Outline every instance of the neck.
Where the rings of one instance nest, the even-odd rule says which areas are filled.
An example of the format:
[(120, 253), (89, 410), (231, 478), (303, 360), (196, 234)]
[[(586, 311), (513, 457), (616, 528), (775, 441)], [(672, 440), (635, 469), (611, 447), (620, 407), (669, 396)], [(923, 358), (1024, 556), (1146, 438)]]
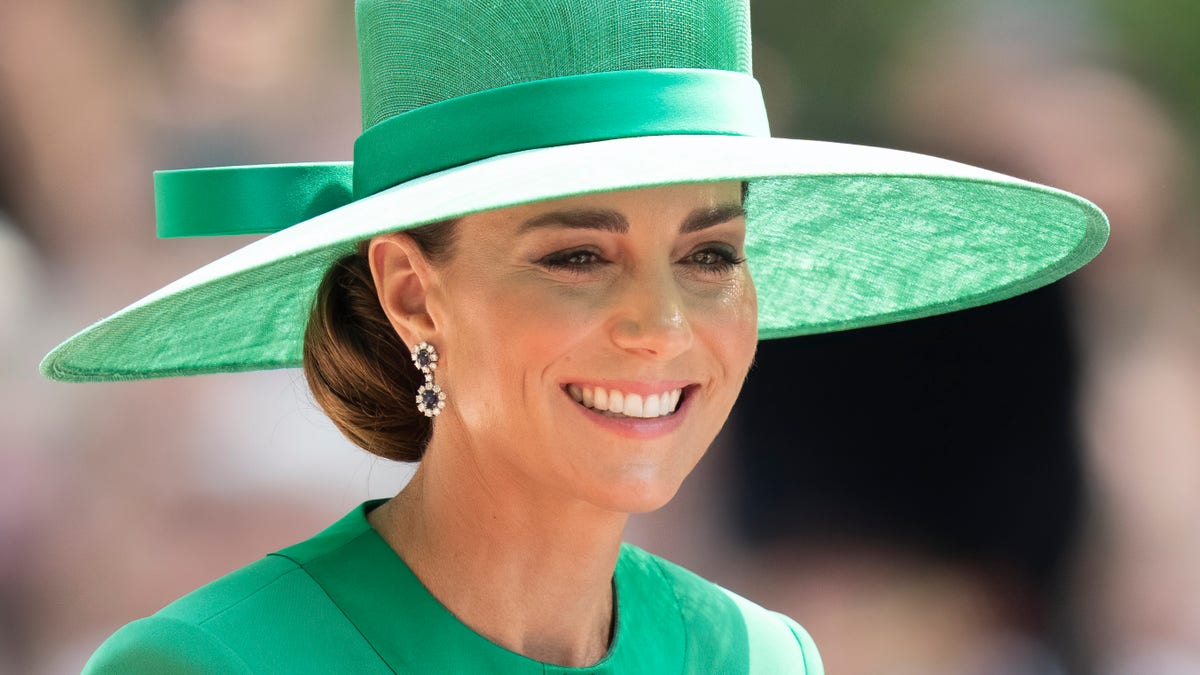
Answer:
[(503, 480), (498, 471), (488, 476), (462, 454), (431, 445), (417, 473), (398, 496), (371, 513), (371, 522), (433, 595), (462, 622), (496, 644), (539, 661), (575, 667), (593, 665), (608, 652), (615, 608), (611, 582), (627, 516)]

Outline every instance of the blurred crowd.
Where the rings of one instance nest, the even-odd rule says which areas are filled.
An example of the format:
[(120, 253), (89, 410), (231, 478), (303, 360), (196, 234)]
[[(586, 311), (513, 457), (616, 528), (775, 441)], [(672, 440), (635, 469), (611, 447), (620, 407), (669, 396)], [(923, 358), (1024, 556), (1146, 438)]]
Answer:
[[(888, 327), (763, 344), (742, 404), (710, 455), (667, 509), (634, 519), (630, 539), (804, 623), (821, 646), (829, 672), (844, 675), (1200, 674), (1200, 222), (1194, 137), (1110, 29), (1111, 1), (874, 3), (886, 41), (855, 21), (835, 22), (828, 2), (755, 0), (756, 64), (776, 135), (879, 144), (949, 157), (1080, 193), (1104, 208), (1113, 223), (1110, 245), (1095, 262), (1065, 282), (997, 306)], [(299, 373), (290, 371), (99, 385), (57, 385), (39, 379), (35, 363), (74, 330), (240, 245), (245, 239), (155, 240), (151, 171), (194, 166), (347, 159), (360, 128), (352, 3), (321, 0), (12, 0), (0, 3), (0, 485), (0, 673), (73, 673), (108, 633), (206, 581), (317, 531), (363, 499), (395, 493), (410, 470), (372, 459), (342, 439), (312, 403)], [(836, 40), (863, 41), (864, 62), (843, 62), (834, 57)]]

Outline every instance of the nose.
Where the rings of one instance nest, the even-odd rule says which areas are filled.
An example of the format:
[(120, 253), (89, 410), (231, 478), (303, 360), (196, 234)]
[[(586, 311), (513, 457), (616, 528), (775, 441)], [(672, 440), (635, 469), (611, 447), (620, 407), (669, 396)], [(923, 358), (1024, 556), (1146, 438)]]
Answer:
[(691, 348), (693, 340), (691, 325), (686, 316), (684, 302), (675, 278), (669, 269), (629, 279), (621, 290), (617, 303), (618, 308), (611, 327), (613, 344), (626, 351), (664, 360), (674, 358)]

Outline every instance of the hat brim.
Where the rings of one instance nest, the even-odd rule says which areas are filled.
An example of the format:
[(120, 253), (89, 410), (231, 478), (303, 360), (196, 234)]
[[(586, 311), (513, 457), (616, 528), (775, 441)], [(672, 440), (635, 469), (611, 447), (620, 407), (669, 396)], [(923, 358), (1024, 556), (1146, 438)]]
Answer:
[(316, 289), (330, 265), (364, 238), (488, 210), (575, 195), (668, 184), (732, 180), (750, 180), (746, 253), (759, 294), (759, 336), (765, 339), (841, 330), (933, 315), (1004, 299), (1055, 281), (1093, 259), (1108, 237), (1108, 221), (1095, 205), (1069, 193), (939, 158), (888, 149), (814, 141), (726, 136), (650, 136), (539, 149), (503, 155), (415, 179), (265, 237), (195, 271), (80, 332), (53, 350), (40, 364), (44, 376), (60, 381), (111, 381), (300, 366), (303, 337)]

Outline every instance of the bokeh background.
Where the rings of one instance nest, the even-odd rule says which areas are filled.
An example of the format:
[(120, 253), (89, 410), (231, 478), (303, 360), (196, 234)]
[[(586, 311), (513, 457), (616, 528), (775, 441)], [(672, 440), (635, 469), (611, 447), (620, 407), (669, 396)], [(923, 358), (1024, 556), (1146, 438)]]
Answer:
[[(814, 634), (832, 675), (1200, 674), (1200, 230), (1196, 164), (1200, 132), (1200, 4), (1193, 0), (754, 0), (755, 57), (776, 135), (884, 145), (942, 155), (1079, 192), (1101, 205), (1113, 220), (1111, 245), (1083, 272), (1030, 296), (940, 319), (766, 344), (727, 432), (669, 508), (634, 520), (629, 539), (801, 621)], [(63, 385), (40, 380), (35, 363), (68, 334), (246, 241), (154, 239), (150, 173), (156, 168), (347, 159), (360, 128), (352, 8), (348, 0), (0, 0), (0, 673), (76, 673), (92, 650), (117, 627), (226, 572), (317, 531), (364, 499), (397, 492), (409, 470), (374, 459), (344, 442), (311, 401), (298, 371), (104, 385)]]

